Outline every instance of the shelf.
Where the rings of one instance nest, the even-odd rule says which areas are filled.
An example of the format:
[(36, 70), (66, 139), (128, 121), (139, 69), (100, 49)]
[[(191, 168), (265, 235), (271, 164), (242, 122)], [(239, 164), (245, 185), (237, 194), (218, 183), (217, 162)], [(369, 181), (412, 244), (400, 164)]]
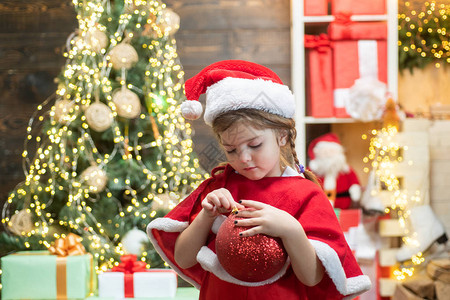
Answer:
[(304, 118), (305, 125), (306, 124), (326, 124), (345, 123), (355, 123), (359, 122), (359, 121), (352, 118), (334, 118), (336, 117), (328, 118), (322, 118), (308, 117), (308, 116)]
[[(335, 16), (330, 15), (326, 15), (324, 16), (303, 16), (301, 21), (305, 23), (327, 23), (332, 22), (335, 20)], [(351, 18), (352, 21), (386, 21), (388, 20), (388, 16), (386, 15), (352, 15)]]
[[(365, 122), (350, 118), (315, 118), (307, 115), (306, 106), (305, 54), (304, 35), (311, 32), (315, 34), (326, 31), (326, 27), (331, 22), (335, 21), (336, 17), (332, 15), (310, 16), (304, 16), (304, 0), (291, 0), (291, 81), (292, 79), (291, 87), (295, 96), (296, 110), (296, 117), (295, 117), (297, 133), (296, 148), (297, 153), (300, 158), (306, 160), (307, 156), (306, 142), (308, 139), (306, 135), (312, 133), (315, 128), (308, 127), (321, 127), (314, 125), (329, 124), (337, 124), (339, 125), (334, 127), (344, 127), (339, 124), (357, 124), (363, 126)], [(387, 85), (389, 91), (396, 100), (397, 99), (398, 83), (398, 0), (386, 0), (386, 14), (367, 15), (351, 15), (350, 20), (357, 22), (386, 22), (387, 28)]]

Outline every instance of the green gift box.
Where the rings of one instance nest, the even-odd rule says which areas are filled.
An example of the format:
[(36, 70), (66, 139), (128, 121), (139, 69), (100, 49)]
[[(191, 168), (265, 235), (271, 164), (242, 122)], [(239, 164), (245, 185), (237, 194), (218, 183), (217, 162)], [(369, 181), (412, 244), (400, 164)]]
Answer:
[(68, 299), (85, 298), (92, 294), (95, 287), (93, 259), (91, 254), (80, 255), (76, 255), (61, 257), (51, 254), (47, 251), (24, 251), (2, 257), (2, 299)]

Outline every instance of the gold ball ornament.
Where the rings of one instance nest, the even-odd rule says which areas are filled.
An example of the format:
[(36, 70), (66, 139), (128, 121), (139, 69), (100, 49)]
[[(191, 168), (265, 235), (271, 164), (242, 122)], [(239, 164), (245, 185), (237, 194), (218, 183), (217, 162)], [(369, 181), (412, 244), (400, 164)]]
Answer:
[(138, 117), (141, 111), (141, 105), (139, 97), (135, 93), (130, 90), (126, 88), (122, 88), (117, 90), (113, 93), (112, 100), (116, 106), (116, 111), (118, 115), (125, 118), (132, 119)]
[(22, 209), (17, 213), (12, 216), (10, 221), (9, 226), (10, 231), (17, 235), (24, 235), (30, 232), (34, 227), (32, 220), (31, 214), (26, 210), (28, 209)]
[(113, 121), (113, 117), (111, 109), (106, 105), (100, 102), (94, 102), (87, 108), (85, 112), (86, 120), (87, 124), (94, 130), (98, 132), (102, 132), (111, 127)]
[(161, 31), (170, 35), (171, 35), (175, 34), (178, 30), (180, 26), (180, 16), (173, 11), (172, 9), (166, 8), (161, 11), (160, 19), (159, 20), (159, 24), (158, 24), (161, 29)]
[(90, 186), (89, 187), (90, 191), (97, 193), (103, 191), (106, 186), (108, 178), (106, 172), (96, 165), (93, 165), (84, 170), (80, 176), (82, 180), (80, 181)]
[(138, 59), (138, 55), (134, 47), (127, 43), (121, 43), (116, 46), (111, 50), (109, 54), (111, 63), (113, 64), (113, 69), (119, 70), (123, 68), (128, 69), (132, 67), (137, 63)]
[(100, 53), (102, 49), (106, 48), (108, 44), (108, 38), (105, 33), (97, 28), (92, 28), (87, 31), (86, 36), (86, 43), (90, 45), (91, 49), (97, 53)]
[(57, 100), (54, 106), (55, 107), (54, 114), (55, 120), (62, 124), (65, 124), (72, 119), (71, 112), (72, 112), (75, 105), (74, 101), (73, 101), (65, 99), (61, 100)]

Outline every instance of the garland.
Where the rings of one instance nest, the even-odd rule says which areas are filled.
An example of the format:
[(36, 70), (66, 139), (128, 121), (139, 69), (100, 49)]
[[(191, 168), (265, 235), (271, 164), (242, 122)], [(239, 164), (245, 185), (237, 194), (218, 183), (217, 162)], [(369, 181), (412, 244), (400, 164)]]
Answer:
[(437, 4), (435, 0), (424, 3), (420, 10), (416, 10), (412, 8), (410, 2), (405, 1), (404, 6), (400, 7), (398, 16), (399, 42), (398, 40), (399, 50), (399, 70), (409, 69), (412, 72), (414, 68), (423, 68), (430, 63), (434, 63), (437, 68), (450, 64), (450, 46), (449, 42), (450, 20), (450, 4)]

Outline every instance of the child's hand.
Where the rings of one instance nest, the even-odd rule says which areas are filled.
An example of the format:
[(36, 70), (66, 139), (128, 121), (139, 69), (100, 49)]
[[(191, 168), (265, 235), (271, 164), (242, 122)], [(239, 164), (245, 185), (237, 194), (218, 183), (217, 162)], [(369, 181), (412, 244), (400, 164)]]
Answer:
[(288, 213), (280, 209), (273, 207), (273, 206), (256, 201), (250, 200), (243, 200), (239, 202), (250, 210), (240, 210), (236, 216), (246, 218), (237, 221), (236, 226), (246, 226), (253, 227), (245, 231), (241, 232), (242, 236), (252, 236), (258, 234), (265, 234), (274, 237), (278, 237), (282, 239), (289, 235), (290, 231), (302, 229), (300, 223), (292, 216)]
[(236, 203), (231, 194), (228, 190), (224, 188), (220, 188), (211, 192), (204, 198), (202, 202), (202, 206), (206, 214), (211, 217), (216, 217), (217, 215), (231, 211), (232, 209), (236, 207), (240, 209), (244, 208), (242, 204)]

